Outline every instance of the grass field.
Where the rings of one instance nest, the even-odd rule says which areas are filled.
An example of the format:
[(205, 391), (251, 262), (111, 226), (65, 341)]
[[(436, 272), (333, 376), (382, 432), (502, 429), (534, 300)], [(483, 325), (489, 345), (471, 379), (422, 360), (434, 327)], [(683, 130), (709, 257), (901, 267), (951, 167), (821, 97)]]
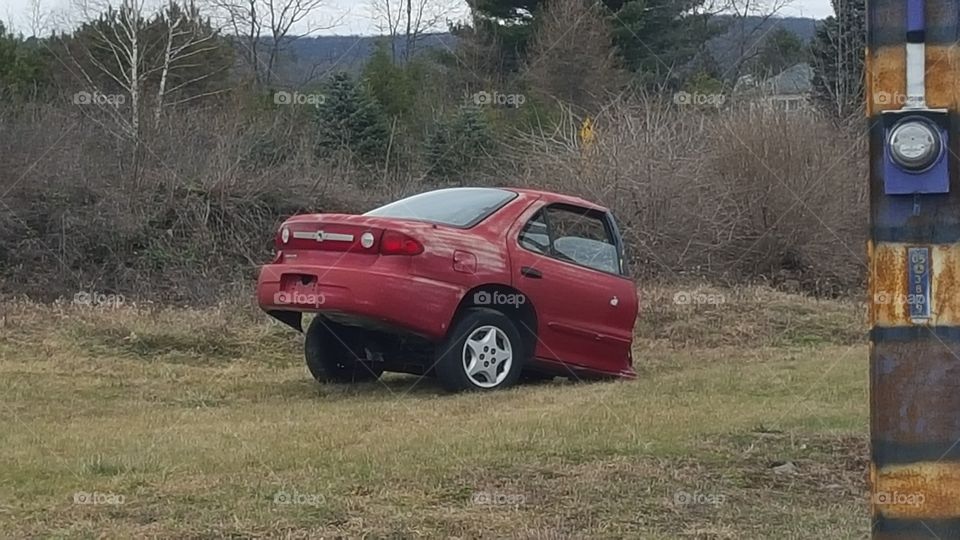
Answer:
[(3, 304), (0, 322), (0, 535), (7, 537), (332, 538), (342, 537), (439, 538), (862, 538), (869, 528), (866, 487), (867, 429), (867, 351), (860, 308), (853, 304), (812, 300), (759, 290), (699, 292), (686, 304), (667, 289), (644, 292), (649, 311), (640, 319), (635, 353), (640, 378), (634, 382), (590, 383), (552, 382), (488, 394), (446, 395), (430, 380), (392, 374), (379, 383), (350, 387), (320, 386), (309, 379), (301, 359), (299, 334), (269, 323), (248, 307), (201, 310)]

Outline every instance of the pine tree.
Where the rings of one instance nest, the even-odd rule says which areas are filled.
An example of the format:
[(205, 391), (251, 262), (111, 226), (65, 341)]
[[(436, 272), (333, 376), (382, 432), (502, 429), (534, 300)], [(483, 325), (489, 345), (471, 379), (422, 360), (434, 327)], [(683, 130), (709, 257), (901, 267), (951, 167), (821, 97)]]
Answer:
[(347, 73), (337, 73), (325, 86), (324, 103), (317, 108), (317, 154), (325, 158), (336, 152), (345, 150), (362, 161), (370, 163), (376, 161), (384, 156), (389, 140), (389, 131), (384, 113), (380, 105), (365, 86), (355, 81)]
[(493, 153), (493, 134), (485, 114), (478, 106), (464, 105), (459, 108), (451, 119), (438, 122), (436, 129), (428, 141), (426, 155), (431, 177), (451, 179), (476, 169)]
[(52, 62), (35, 40), (31, 43), (8, 32), (0, 21), (0, 102), (34, 98), (48, 89), (51, 83), (50, 67)]
[(415, 58), (401, 64), (395, 63), (391, 58), (387, 43), (380, 41), (364, 68), (362, 78), (370, 92), (378, 101), (386, 114), (390, 117), (407, 115), (412, 113), (419, 100), (425, 99), (426, 91), (424, 87), (432, 83), (428, 79), (429, 70), (421, 59)]
[(703, 49), (706, 42), (718, 32), (719, 28), (712, 24), (708, 14), (698, 13), (698, 9), (704, 4), (704, 0), (627, 0), (616, 14), (614, 28), (614, 42), (627, 68), (642, 75), (644, 81), (652, 83), (662, 83), (678, 77), (680, 71)]
[[(610, 18), (613, 29), (613, 44), (621, 56), (622, 63), (633, 71), (643, 74), (645, 79), (654, 82), (661, 82), (691, 60), (717, 30), (711, 25), (709, 16), (699, 12), (706, 0), (604, 0), (602, 4), (604, 15)], [(509, 70), (519, 69), (526, 54), (546, 3), (539, 0), (470, 0), (478, 31), (493, 34), (502, 45), (504, 66)], [(593, 6), (593, 2), (585, 0), (585, 4)], [(577, 32), (571, 31), (569, 36), (574, 37)], [(571, 28), (577, 21), (570, 21)]]

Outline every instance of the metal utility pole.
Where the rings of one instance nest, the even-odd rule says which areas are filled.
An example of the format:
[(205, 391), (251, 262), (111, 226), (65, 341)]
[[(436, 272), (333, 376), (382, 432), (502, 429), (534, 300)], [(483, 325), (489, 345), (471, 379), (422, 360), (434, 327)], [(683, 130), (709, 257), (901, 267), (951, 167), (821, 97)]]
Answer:
[(870, 469), (873, 539), (960, 539), (960, 181), (958, 177), (958, 105), (960, 101), (960, 0), (867, 0), (866, 100), (869, 119), (871, 203), (869, 256), (871, 344), (870, 355), (871, 464)]

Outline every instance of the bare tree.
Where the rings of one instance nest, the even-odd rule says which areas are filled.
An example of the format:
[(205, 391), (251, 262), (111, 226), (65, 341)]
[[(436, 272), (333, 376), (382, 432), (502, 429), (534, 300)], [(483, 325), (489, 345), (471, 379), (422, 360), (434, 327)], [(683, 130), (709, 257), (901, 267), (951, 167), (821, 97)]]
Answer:
[(187, 5), (185, 12), (172, 2), (166, 10), (169, 17), (163, 51), (162, 65), (158, 66), (160, 72), (154, 115), (155, 126), (159, 124), (164, 107), (174, 105), (218, 93), (223, 90), (199, 93), (177, 100), (172, 100), (171, 96), (188, 86), (197, 84), (230, 67), (226, 64), (219, 69), (207, 70), (174, 85), (170, 85), (171, 75), (178, 71), (199, 66), (196, 62), (198, 56), (217, 50), (219, 46), (217, 42), (218, 34), (199, 24), (200, 18), (199, 12), (194, 4)]
[(27, 13), (29, 28), (32, 36), (41, 37), (49, 28), (51, 14), (45, 11), (40, 0), (30, 0), (28, 4), (28, 15)]
[(326, 0), (210, 0), (220, 14), (224, 24), (240, 41), (242, 58), (251, 70), (255, 83), (269, 85), (274, 76), (274, 69), (281, 53), (297, 40), (323, 30), (329, 30), (339, 25), (343, 17), (329, 17), (325, 23), (319, 23), (312, 19), (313, 14), (326, 7)]
[(603, 11), (588, 0), (556, 0), (543, 10), (539, 24), (531, 43), (529, 57), (524, 65), (523, 76), (532, 91), (568, 106), (573, 106), (579, 114), (596, 112), (622, 84), (626, 79), (610, 46), (612, 39), (610, 24)]
[[(228, 61), (219, 67), (207, 64), (208, 54), (220, 46), (218, 33), (202, 21), (201, 14), (193, 3), (182, 7), (171, 0), (163, 12), (155, 5), (148, 11), (147, 0), (121, 0), (116, 8), (107, 0), (78, 0), (77, 7), (85, 22), (75, 37), (66, 41), (63, 50), (71, 73), (79, 79), (85, 89), (74, 98), (76, 102), (97, 107), (84, 109), (102, 111), (109, 120), (108, 130), (122, 138), (139, 142), (142, 135), (141, 125), (149, 106), (148, 94), (154, 93), (152, 116), (155, 124), (159, 124), (164, 108), (220, 92), (224, 90), (195, 91), (184, 97), (179, 97), (186, 88), (196, 89), (204, 81), (230, 67)], [(106, 92), (104, 86), (112, 88)]]
[[(408, 61), (415, 56), (418, 44), (426, 33), (440, 30), (455, 11), (451, 3), (440, 0), (370, 0), (370, 7), (373, 18), (381, 35), (389, 36), (393, 62)], [(397, 49), (398, 40), (404, 44), (402, 55)]]
[[(105, 100), (102, 107), (115, 121), (126, 138), (139, 140), (142, 96), (146, 75), (144, 68), (144, 51), (148, 48), (146, 34), (145, 0), (122, 0), (116, 9), (106, 0), (78, 0), (77, 8), (86, 21), (93, 21), (85, 27), (91, 35), (91, 41), (78, 43), (81, 47), (79, 58), (70, 46), (65, 49), (73, 62), (75, 70), (96, 96), (101, 90), (95, 81), (97, 73), (109, 79), (123, 91), (123, 99)], [(120, 108), (115, 106), (119, 102), (126, 102), (129, 96), (128, 115), (121, 114)], [(96, 73), (89, 72), (88, 65), (92, 65)]]
[(736, 58), (729, 70), (730, 79), (736, 81), (743, 70), (744, 65), (760, 53), (760, 46), (767, 34), (777, 27), (779, 23), (771, 20), (786, 7), (790, 4), (791, 0), (722, 0), (723, 11), (731, 16), (736, 34)]

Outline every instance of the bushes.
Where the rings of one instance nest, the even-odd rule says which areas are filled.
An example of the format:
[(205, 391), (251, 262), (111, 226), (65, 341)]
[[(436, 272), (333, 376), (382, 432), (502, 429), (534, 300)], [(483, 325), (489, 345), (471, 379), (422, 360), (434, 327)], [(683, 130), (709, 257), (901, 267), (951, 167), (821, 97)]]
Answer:
[(798, 282), (804, 289), (821, 294), (837, 294), (863, 285), (867, 218), (866, 143), (858, 132), (841, 128), (813, 114), (729, 109), (713, 112), (677, 108), (654, 98), (612, 105), (596, 122), (597, 143), (587, 152), (579, 146), (572, 117), (568, 129), (559, 129), (548, 137), (538, 133), (517, 137), (508, 158), (500, 161), (504, 177), (521, 176), (522, 183), (537, 184), (600, 201), (615, 210), (627, 240), (637, 277), (675, 279), (692, 275), (729, 283), (757, 281)]
[[(67, 115), (70, 111), (44, 107), (26, 117), (13, 117), (0, 127), (0, 166), (6, 171), (0, 178), (5, 206), (0, 206), (4, 226), (0, 234), (0, 291), (49, 300), (62, 296), (70, 298), (78, 292), (121, 293), (130, 301), (155, 300), (169, 303), (218, 301), (238, 283), (251, 283), (257, 265), (270, 259), (272, 235), (281, 219), (301, 211), (354, 211), (373, 205), (370, 197), (336, 175), (330, 165), (314, 159), (305, 131), (292, 116), (281, 121), (269, 114), (258, 117), (249, 111), (196, 110), (145, 134), (143, 161), (134, 169), (126, 143), (106, 137), (101, 127)], [(285, 140), (286, 159), (281, 162), (250, 164), (251, 141), (274, 129), (276, 138)], [(48, 153), (38, 161), (38, 151)]]
[[(145, 135), (141, 162), (135, 162), (125, 144), (68, 108), (38, 107), (13, 115), (0, 128), (0, 191), (5, 192), (0, 247), (3, 291), (50, 299), (86, 290), (173, 302), (219, 301), (222, 291), (253, 280), (256, 266), (270, 258), (272, 234), (281, 220), (295, 212), (361, 211), (395, 198), (450, 183), (516, 185), (554, 189), (601, 202), (613, 209), (626, 236), (633, 269), (639, 279), (672, 280), (694, 276), (729, 283), (760, 281), (795, 284), (815, 293), (834, 294), (861, 286), (867, 218), (865, 145), (860, 134), (808, 114), (679, 108), (652, 98), (611, 103), (595, 121), (596, 143), (585, 149), (576, 136), (581, 120), (568, 114), (553, 128), (508, 136), (489, 127), (486, 110), (464, 105), (439, 123), (427, 146), (425, 163), (402, 161), (385, 177), (352, 159), (318, 158), (313, 151), (314, 110), (245, 110), (239, 104), (175, 115)], [(354, 146), (372, 153), (377, 144)], [(344, 86), (346, 96), (358, 87)]]

